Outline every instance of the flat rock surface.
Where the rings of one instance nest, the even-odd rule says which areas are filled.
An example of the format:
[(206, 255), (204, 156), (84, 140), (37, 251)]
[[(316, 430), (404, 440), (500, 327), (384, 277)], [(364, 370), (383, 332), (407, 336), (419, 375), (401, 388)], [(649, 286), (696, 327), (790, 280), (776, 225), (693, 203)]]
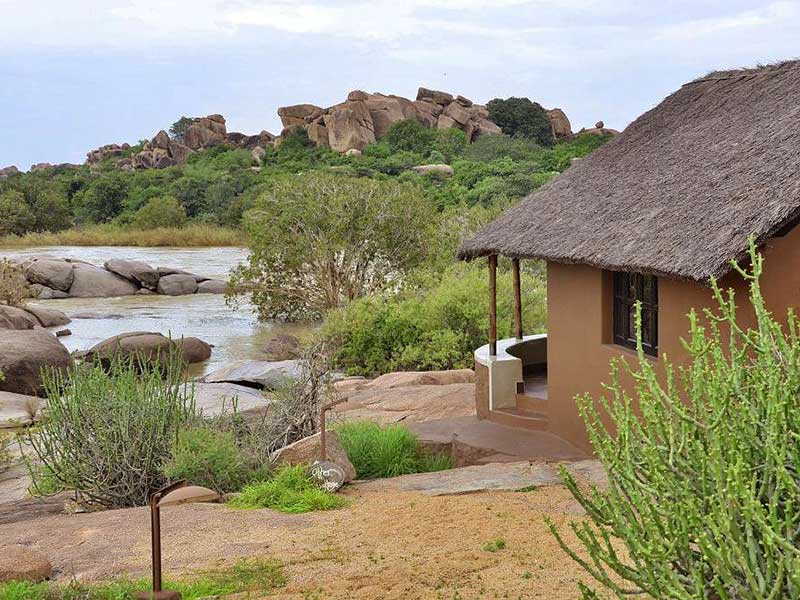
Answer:
[(301, 376), (302, 370), (302, 362), (298, 360), (287, 360), (285, 361), (239, 361), (216, 370), (203, 377), (201, 381), (208, 383), (217, 383), (228, 382), (260, 387), (269, 390), (273, 389)]
[(515, 491), (544, 486), (561, 484), (561, 480), (555, 467), (547, 464), (534, 464), (524, 461), (508, 463), (497, 463), (470, 466), (437, 472), (401, 476), (396, 478), (377, 480), (363, 484), (365, 487), (374, 486), (380, 489), (388, 489), (404, 491), (417, 491), (434, 496), (469, 494), (491, 490), (498, 491)]
[(272, 400), (264, 396), (261, 391), (250, 387), (229, 383), (212, 383), (194, 382), (196, 408), (202, 412), (204, 416), (211, 417), (232, 412), (235, 401), (236, 410), (246, 416), (257, 415), (266, 410), (271, 405)]
[(409, 423), (426, 421), (451, 417), (469, 416), (475, 414), (474, 383), (457, 383), (446, 385), (414, 385), (406, 387), (380, 388), (362, 388), (341, 394), (348, 401), (338, 407), (334, 411), (345, 420), (370, 420), (385, 424), (403, 421)]
[(38, 414), (45, 401), (39, 397), (3, 391), (0, 391), (0, 428), (17, 427), (30, 425)]

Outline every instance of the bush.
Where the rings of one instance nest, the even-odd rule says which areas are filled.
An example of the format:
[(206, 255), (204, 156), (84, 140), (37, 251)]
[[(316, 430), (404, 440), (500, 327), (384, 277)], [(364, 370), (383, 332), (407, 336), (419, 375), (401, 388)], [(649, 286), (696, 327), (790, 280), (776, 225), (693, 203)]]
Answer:
[[(138, 506), (146, 504), (150, 495), (166, 483), (164, 468), (170, 457), (172, 444), (177, 432), (195, 419), (193, 388), (181, 382), (180, 364), (178, 360), (169, 361), (165, 367), (147, 367), (136, 360), (113, 360), (106, 370), (99, 366), (79, 365), (67, 372), (45, 373), (44, 381), (48, 403), (47, 416), (38, 427), (27, 433), (28, 440), (42, 468), (41, 472), (60, 483), (64, 489), (75, 490), (92, 502), (107, 508)], [(34, 477), (34, 490), (38, 482)]]
[[(330, 313), (323, 326), (321, 334), (332, 349), (333, 365), (351, 374), (368, 376), (400, 370), (427, 370), (465, 368), (473, 364), (472, 352), (485, 343), (488, 329), (488, 275), (483, 265), (456, 264), (443, 274), (433, 273), (420, 283), (420, 287), (397, 294), (366, 298), (353, 302), (341, 310)], [(545, 319), (545, 286), (540, 276), (534, 272), (523, 273), (523, 322), (526, 332), (542, 331)], [(498, 316), (498, 333), (502, 338), (512, 335), (512, 276), (509, 270), (500, 269), (497, 280)]]
[(22, 306), (31, 296), (31, 290), (24, 276), (22, 267), (4, 258), (0, 260), (0, 304), (5, 304), (11, 306)]
[(21, 192), (15, 190), (11, 190), (0, 194), (0, 214), (2, 217), (0, 220), (0, 235), (23, 234), (33, 229), (36, 222), (36, 216), (26, 202), (24, 196)]
[(373, 422), (353, 422), (339, 425), (336, 429), (341, 443), (356, 471), (358, 478), (363, 479), (383, 478), (415, 473), (438, 471), (452, 468), (452, 463), (447, 455), (426, 456), (420, 449), (416, 436), (404, 426), (398, 425), (383, 427)]
[(151, 199), (135, 213), (131, 221), (132, 225), (141, 229), (152, 229), (162, 227), (180, 227), (185, 224), (187, 217), (186, 212), (175, 197), (171, 196), (159, 196)]
[(14, 440), (11, 434), (0, 431), (0, 474), (1, 474), (8, 470), (12, 465), (12, 458), (10, 449)]
[(247, 509), (270, 508), (286, 513), (301, 513), (319, 510), (330, 510), (340, 508), (348, 504), (346, 499), (321, 489), (311, 477), (306, 467), (302, 465), (284, 467), (276, 472), (273, 478), (267, 481), (253, 483), (245, 487), (239, 495), (229, 502), (230, 506)]
[(208, 425), (185, 429), (179, 433), (172, 446), (171, 461), (164, 467), (164, 473), (169, 480), (185, 479), (193, 484), (207, 487), (221, 494), (238, 490), (256, 475), (248, 464), (242, 452), (236, 443), (232, 432), (220, 430)]
[(318, 173), (311, 173), (282, 179), (274, 184), (273, 189), (259, 198), (254, 209), (245, 214), (245, 226), (251, 241), (248, 263), (234, 271), (232, 282), (239, 293), (248, 293), (262, 318), (316, 319), (330, 309), (378, 290), (389, 282), (397, 282), (410, 269), (419, 265), (426, 256), (434, 211), (419, 189), (406, 185)]
[(487, 102), (487, 108), (489, 112), (489, 118), (501, 128), (504, 134), (514, 137), (518, 136), (531, 139), (543, 146), (553, 146), (554, 139), (550, 122), (546, 112), (540, 105), (527, 98), (520, 98), (512, 97), (504, 100), (497, 98)]
[[(604, 465), (610, 481), (608, 491), (581, 489), (569, 474), (563, 473), (567, 486), (586, 511), (589, 520), (571, 525), (583, 549), (580, 555), (568, 547), (552, 523), (551, 528), (564, 549), (596, 580), (620, 598), (642, 593), (654, 598), (707, 598), (730, 599), (797, 598), (800, 588), (800, 528), (800, 445), (797, 438), (800, 422), (797, 400), (800, 395), (800, 321), (790, 310), (785, 328), (769, 314), (758, 286), (763, 263), (751, 243), (751, 272), (738, 271), (750, 284), (749, 298), (757, 320), (753, 329), (745, 329), (738, 319), (732, 292), (726, 295), (713, 283), (718, 309), (705, 311), (706, 320), (692, 312), (689, 316), (690, 334), (684, 344), (691, 360), (678, 370), (663, 356), (665, 376), (660, 378), (639, 344), (638, 369), (614, 362), (610, 397), (598, 407), (587, 397), (579, 402), (595, 452)], [(635, 383), (635, 397), (631, 398), (620, 383), (621, 374), (629, 375)], [(599, 597), (583, 585), (583, 598)]]
[(406, 119), (393, 124), (386, 135), (385, 141), (392, 153), (396, 153), (405, 151), (420, 154), (427, 154), (430, 150), (437, 138), (437, 131), (422, 126), (416, 119)]

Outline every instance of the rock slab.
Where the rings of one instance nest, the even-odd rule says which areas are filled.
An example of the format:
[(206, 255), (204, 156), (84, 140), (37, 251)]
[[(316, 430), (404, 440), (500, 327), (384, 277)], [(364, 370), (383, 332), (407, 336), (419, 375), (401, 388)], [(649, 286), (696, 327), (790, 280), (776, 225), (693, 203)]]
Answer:
[[(296, 465), (300, 464), (311, 465), (316, 461), (320, 460), (320, 434), (318, 433), (302, 439), (277, 451), (272, 458), (272, 463), (276, 465)], [(326, 431), (327, 460), (337, 465), (342, 469), (344, 477), (343, 483), (356, 479), (356, 471), (343, 448), (336, 432), (332, 430)]]
[(0, 546), (0, 582), (22, 581), (35, 583), (43, 581), (51, 577), (52, 573), (52, 565), (46, 557), (35, 551), (20, 545)]

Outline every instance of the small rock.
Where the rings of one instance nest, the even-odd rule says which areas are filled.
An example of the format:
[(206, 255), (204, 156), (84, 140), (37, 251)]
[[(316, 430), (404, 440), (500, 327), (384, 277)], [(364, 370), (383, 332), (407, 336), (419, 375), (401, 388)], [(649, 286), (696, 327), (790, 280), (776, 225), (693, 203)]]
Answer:
[(52, 565), (46, 557), (35, 551), (20, 545), (0, 546), (0, 582), (23, 581), (36, 583), (50, 578), (52, 574)]
[(70, 329), (62, 329), (55, 332), (56, 337), (63, 337), (72, 335), (72, 333)]
[(354, 148), (352, 148), (347, 150), (344, 154), (346, 155), (344, 156), (358, 156), (362, 155), (362, 154), (361, 150)]
[(303, 361), (297, 360), (287, 360), (285, 361), (238, 361), (222, 367), (206, 375), (201, 381), (208, 383), (218, 383), (225, 382), (242, 384), (269, 390), (274, 390), (301, 376), (303, 368)]
[[(273, 457), (271, 462), (276, 465), (295, 465), (302, 464), (311, 465), (320, 460), (320, 434), (318, 433), (297, 441), (277, 451)], [(343, 472), (343, 483), (351, 481), (356, 478), (356, 472), (341, 444), (337, 432), (328, 429), (326, 433), (327, 457), (326, 462), (331, 462), (338, 466)]]
[(311, 466), (309, 471), (310, 475), (320, 486), (324, 490), (330, 492), (336, 492), (344, 485), (346, 476), (344, 470), (338, 465), (330, 461), (326, 461), (316, 460)]
[(278, 361), (294, 359), (298, 358), (301, 353), (301, 346), (300, 342), (295, 336), (283, 334), (279, 334), (267, 342), (264, 349), (269, 359)]
[(227, 282), (216, 280), (207, 280), (198, 284), (196, 293), (201, 294), (225, 294), (227, 287)]
[(450, 165), (442, 164), (430, 164), (426, 165), (421, 165), (412, 167), (413, 171), (419, 174), (435, 174), (447, 177), (452, 177), (454, 173), (453, 169)]
[(173, 274), (160, 277), (157, 288), (158, 294), (174, 296), (193, 294), (198, 290), (198, 284), (194, 276), (186, 274)]
[(604, 123), (601, 119), (601, 121), (599, 121), (595, 124), (595, 128), (600, 129), (604, 128)]

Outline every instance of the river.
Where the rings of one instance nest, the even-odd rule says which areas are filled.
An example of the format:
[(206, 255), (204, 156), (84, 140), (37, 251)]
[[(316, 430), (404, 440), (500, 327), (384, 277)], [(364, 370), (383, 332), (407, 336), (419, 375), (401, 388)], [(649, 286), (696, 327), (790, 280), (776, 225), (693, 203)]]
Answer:
[[(84, 350), (113, 335), (131, 331), (151, 331), (169, 334), (173, 337), (192, 336), (198, 337), (214, 346), (211, 359), (199, 367), (204, 373), (234, 360), (265, 359), (264, 344), (278, 333), (302, 334), (306, 328), (289, 324), (258, 322), (250, 303), (242, 302), (237, 311), (226, 305), (224, 296), (212, 294), (181, 296), (129, 296), (114, 298), (74, 298), (58, 300), (32, 301), (32, 305), (39, 305), (62, 310), (74, 320), (67, 326), (73, 335), (59, 338), (69, 350)], [(154, 266), (173, 267), (216, 279), (227, 279), (232, 269), (247, 258), (247, 250), (240, 248), (166, 248), (57, 246), (26, 248), (0, 248), (0, 258), (48, 255), (58, 257), (79, 259), (100, 266), (109, 259), (139, 260)], [(75, 318), (75, 315), (90, 315), (94, 318)]]

